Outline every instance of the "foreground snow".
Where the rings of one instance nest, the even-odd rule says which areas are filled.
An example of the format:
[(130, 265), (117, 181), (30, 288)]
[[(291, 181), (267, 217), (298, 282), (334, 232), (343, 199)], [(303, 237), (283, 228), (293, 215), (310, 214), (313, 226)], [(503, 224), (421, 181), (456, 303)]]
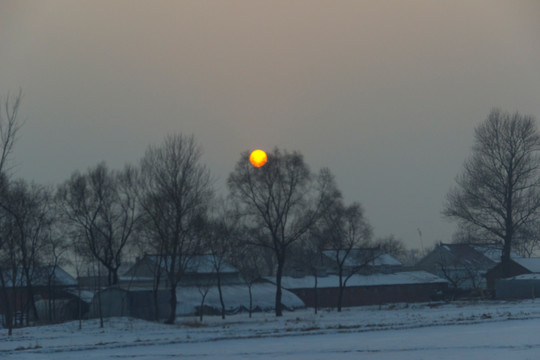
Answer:
[(255, 358), (306, 359), (461, 359), (537, 359), (540, 342), (537, 334), (540, 327), (540, 305), (530, 301), (518, 302), (490, 302), (443, 304), (396, 305), (383, 307), (366, 307), (347, 309), (342, 313), (323, 311), (316, 315), (310, 310), (290, 312), (278, 319), (267, 313), (258, 313), (250, 320), (245, 313), (231, 316), (224, 321), (216, 317), (207, 317), (201, 325), (193, 318), (179, 318), (179, 325), (171, 326), (132, 319), (116, 318), (107, 320), (104, 328), (100, 329), (96, 320), (83, 322), (83, 329), (79, 331), (77, 321), (60, 325), (18, 329), (9, 338), (3, 329), (0, 337), (0, 359), (70, 359), (82, 357), (86, 360), (128, 358), (144, 359), (193, 358), (216, 359), (251, 359)]

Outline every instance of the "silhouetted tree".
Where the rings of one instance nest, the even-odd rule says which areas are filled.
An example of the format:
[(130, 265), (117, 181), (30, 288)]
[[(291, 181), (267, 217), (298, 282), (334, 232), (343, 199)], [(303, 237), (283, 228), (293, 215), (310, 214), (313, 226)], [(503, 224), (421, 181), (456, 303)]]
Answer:
[(340, 200), (334, 204), (334, 206), (324, 213), (319, 224), (320, 230), (316, 236), (325, 241), (326, 254), (332, 258), (337, 271), (339, 286), (337, 305), (337, 310), (341, 312), (344, 292), (348, 281), (351, 277), (367, 267), (371, 263), (381, 254), (378, 251), (368, 250), (358, 253), (356, 250), (369, 247), (372, 233), (372, 229), (364, 215), (364, 211), (360, 204), (355, 202), (349, 206), (344, 206)]
[(205, 220), (208, 207), (213, 194), (210, 173), (200, 161), (202, 150), (195, 140), (194, 136), (186, 136), (180, 134), (167, 137), (161, 146), (149, 146), (141, 162), (141, 178), (140, 203), (146, 218), (148, 239), (153, 242), (152, 247), (159, 251), (170, 289), (170, 299), (171, 311), (166, 323), (173, 324), (176, 318), (177, 286), (192, 256), (200, 250), (200, 233)]
[(139, 216), (137, 211), (135, 186), (136, 182), (136, 174), (133, 168), (127, 167), (122, 171), (110, 171), (105, 164), (102, 163), (82, 174), (76, 170), (70, 179), (59, 187), (57, 194), (63, 219), (73, 230), (73, 237), (82, 242), (81, 246), (74, 247), (80, 251), (87, 252), (106, 268), (108, 272), (108, 285), (118, 284), (118, 270), (122, 263), (125, 247), (133, 236)]
[(318, 176), (314, 176), (304, 162), (302, 155), (296, 152), (290, 153), (281, 151), (276, 148), (268, 156), (268, 161), (264, 166), (256, 168), (248, 162), (249, 152), (243, 153), (234, 170), (227, 179), (231, 197), (244, 220), (245, 224), (256, 233), (262, 232), (261, 236), (252, 237), (251, 243), (258, 246), (269, 248), (273, 251), (277, 262), (276, 277), (276, 291), (275, 308), (276, 316), (282, 316), (282, 306), (281, 302), (282, 292), (281, 281), (287, 254), (290, 246), (307, 234), (309, 230), (325, 210), (333, 202), (337, 192), (333, 178), (327, 169), (322, 170)]
[(511, 250), (516, 234), (525, 226), (538, 216), (540, 205), (540, 179), (539, 175), (540, 161), (538, 154), (540, 147), (540, 139), (534, 118), (516, 113), (512, 114), (498, 110), (492, 110), (486, 120), (475, 129), (475, 141), (471, 157), (465, 162), (463, 172), (456, 178), (457, 186), (448, 193), (443, 214), (450, 218), (457, 220), (460, 225), (473, 227), (482, 230), (501, 242), (503, 246), (502, 257), (502, 273), (508, 273)]
[[(19, 118), (19, 114), (22, 97), (22, 90), (13, 98), (9, 93), (5, 96), (0, 98), (0, 192), (6, 195), (7, 187), (9, 180), (9, 169), (8, 162), (22, 124)], [(10, 306), (10, 296), (7, 289), (7, 284), (12, 280), (11, 284), (14, 286), (14, 279), (16, 275), (15, 243), (9, 223), (6, 212), (0, 212), (0, 282), (2, 293), (2, 299), (5, 311), (5, 324), (8, 329), (8, 335), (12, 335), (13, 324), (13, 313), (14, 309)], [(9, 270), (11, 270), (11, 276), (9, 276)]]

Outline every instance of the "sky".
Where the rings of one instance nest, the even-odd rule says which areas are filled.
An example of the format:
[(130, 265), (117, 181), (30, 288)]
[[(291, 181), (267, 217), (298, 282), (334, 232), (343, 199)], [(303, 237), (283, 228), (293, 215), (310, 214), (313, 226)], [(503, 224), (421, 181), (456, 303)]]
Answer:
[(445, 197), (471, 150), (475, 128), (494, 107), (540, 118), (540, 1), (465, 0), (447, 1), (410, 0), (356, 1), (335, 0), (259, 1), (69, 0), (0, 0), (0, 96), (23, 92), (20, 118), (25, 121), (13, 154), (14, 176), (52, 186), (66, 181), (75, 170), (83, 171), (104, 160), (112, 169), (138, 162), (149, 144), (159, 144), (168, 133), (194, 134), (204, 153), (201, 160), (212, 172), (218, 194), (227, 194), (226, 180), (243, 151), (258, 149), (300, 151), (313, 172), (328, 166), (334, 175), (347, 203), (359, 201), (378, 238), (392, 234), (413, 249), (451, 240), (457, 225), (441, 216)]

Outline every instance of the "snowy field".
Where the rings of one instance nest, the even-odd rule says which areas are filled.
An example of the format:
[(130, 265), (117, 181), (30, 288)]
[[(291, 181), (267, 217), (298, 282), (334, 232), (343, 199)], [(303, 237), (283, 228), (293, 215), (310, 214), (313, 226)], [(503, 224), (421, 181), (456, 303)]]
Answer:
[(5, 328), (0, 331), (0, 359), (101, 359), (259, 359), (405, 359), (540, 359), (540, 304), (529, 300), (520, 302), (480, 302), (472, 303), (393, 305), (344, 309), (342, 313), (324, 310), (315, 315), (312, 310), (300, 310), (286, 313), (282, 318), (275, 318), (271, 313), (256, 313), (251, 320), (246, 314), (231, 315), (225, 321), (218, 317), (206, 317), (201, 324), (194, 318), (179, 318), (179, 324), (172, 326), (126, 318), (107, 319), (102, 330), (97, 320), (84, 321), (82, 330), (78, 330), (78, 322), (49, 326), (15, 329), (13, 337), (8, 337)]

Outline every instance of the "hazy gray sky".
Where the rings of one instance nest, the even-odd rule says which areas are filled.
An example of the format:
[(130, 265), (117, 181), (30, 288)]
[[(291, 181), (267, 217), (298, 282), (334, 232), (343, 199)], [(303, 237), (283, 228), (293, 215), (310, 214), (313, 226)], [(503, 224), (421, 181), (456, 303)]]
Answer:
[(23, 89), (24, 96), (21, 115), (25, 122), (14, 155), (17, 176), (45, 184), (57, 184), (67, 179), (75, 169), (83, 170), (104, 160), (115, 169), (140, 159), (149, 144), (159, 143), (167, 133), (194, 134), (204, 149), (203, 159), (217, 179), (218, 191), (226, 192), (225, 181), (243, 151), (258, 148), (270, 150), (274, 147), (302, 152), (313, 171), (325, 166), (331, 169), (348, 202), (361, 201), (378, 237), (393, 234), (412, 247), (419, 247), (418, 227), (422, 230), (424, 245), (449, 240), (456, 226), (440, 216), (445, 196), (471, 149), (474, 127), (485, 118), (493, 106), (540, 117), (540, 1), (479, 0), (447, 1), (316, 1), (198, 1), (104, 1), (0, 0), (0, 96)]

